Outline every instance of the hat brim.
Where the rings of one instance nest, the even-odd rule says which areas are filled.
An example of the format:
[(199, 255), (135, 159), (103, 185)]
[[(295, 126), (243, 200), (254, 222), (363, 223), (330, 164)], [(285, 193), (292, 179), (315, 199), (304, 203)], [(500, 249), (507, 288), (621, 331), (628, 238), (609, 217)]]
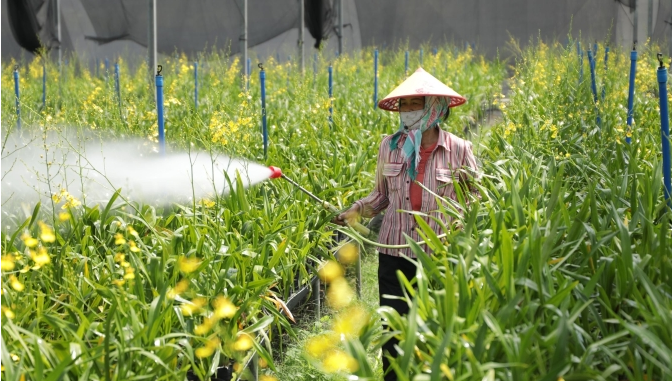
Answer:
[(397, 87), (386, 97), (378, 102), (378, 107), (384, 110), (399, 112), (399, 99), (408, 97), (429, 96), (444, 97), (449, 99), (448, 107), (453, 107), (458, 106), (466, 102), (465, 98), (421, 68), (419, 68), (413, 74)]

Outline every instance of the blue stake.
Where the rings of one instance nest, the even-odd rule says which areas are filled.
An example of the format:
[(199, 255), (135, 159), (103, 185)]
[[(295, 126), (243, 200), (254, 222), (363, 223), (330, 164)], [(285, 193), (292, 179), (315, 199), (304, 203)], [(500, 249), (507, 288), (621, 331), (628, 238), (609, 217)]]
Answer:
[[(608, 68), (608, 66), (607, 64), (608, 60), (609, 46), (606, 46), (605, 48), (604, 63), (605, 75)], [(602, 100), (604, 101), (606, 93), (606, 84), (603, 84), (602, 93)]]
[(195, 86), (194, 99), (195, 109), (197, 112), (198, 106), (198, 62), (194, 62), (194, 78)]
[(438, 50), (435, 46), (433, 49), (433, 54), (435, 57), (438, 53)]
[(629, 84), (628, 101), (627, 120), (626, 141), (629, 145), (631, 142), (632, 129), (631, 129), (634, 111), (633, 107), (634, 101), (635, 81), (637, 61), (637, 52), (634, 45), (630, 57), (631, 62), (630, 69)]
[(423, 64), (423, 50), (421, 47), (419, 54), (419, 61), (421, 67)]
[(42, 86), (43, 84), (42, 106), (43, 111), (44, 110), (46, 106), (46, 61), (47, 60), (43, 61), (43, 81)]
[(378, 51), (377, 48), (374, 52), (374, 87), (373, 104), (373, 108), (376, 109), (377, 108), (378, 78)]
[(591, 76), (591, 89), (593, 94), (593, 98), (595, 107), (595, 111), (597, 116), (596, 120), (599, 127), (601, 125), (601, 121), (598, 108), (598, 103), (596, 84), (595, 68), (596, 60), (593, 56), (593, 52), (589, 50), (588, 53), (589, 64)]
[(20, 130), (21, 128), (20, 104), (19, 79), (19, 75), (18, 66), (17, 64), (13, 73), (14, 79), (15, 99), (17, 118), (17, 129)]
[(105, 58), (104, 65), (105, 65), (104, 70), (105, 68), (105, 81), (107, 82), (109, 79), (109, 62), (108, 58)]
[(317, 68), (317, 63), (318, 57), (316, 52), (314, 55), (313, 67), (314, 71), (314, 87), (316, 82)]
[(329, 122), (333, 122), (333, 69), (331, 64), (328, 68), (328, 72), (329, 76), (328, 81), (328, 89), (330, 102), (329, 113), (330, 111)]
[(582, 83), (583, 81), (583, 65), (584, 53), (582, 50), (580, 53), (580, 64), (579, 79), (579, 83)]
[(409, 53), (407, 50), (405, 53), (405, 74), (406, 78), (408, 76), (409, 60)]
[(660, 65), (657, 71), (657, 77), (659, 85), (659, 98), (660, 106), (661, 128), (662, 153), (663, 161), (662, 165), (664, 185), (665, 189), (664, 195), (670, 209), (672, 209), (672, 201), (671, 197), (672, 193), (672, 171), (670, 155), (669, 113), (668, 108), (667, 85), (666, 87), (668, 74), (662, 60), (662, 54), (658, 53), (657, 57)]
[(121, 106), (120, 85), (120, 81), (119, 64), (117, 63), (116, 62), (114, 66), (115, 70), (114, 76), (115, 82), (115, 88), (116, 94), (118, 101), (119, 110), (121, 116), (122, 110)]
[(262, 124), (263, 147), (264, 151), (264, 158), (267, 159), (268, 139), (267, 123), (266, 104), (266, 100), (265, 81), (266, 75), (262, 64), (260, 63), (257, 65), (260, 69), (260, 74), (259, 74), (261, 90)]
[(597, 59), (598, 47), (598, 45), (596, 41), (593, 46), (593, 54), (595, 59)]
[(157, 107), (158, 125), (158, 129), (159, 151), (161, 155), (165, 155), (165, 143), (164, 122), (163, 85), (164, 80), (161, 74), (162, 66), (158, 65), (157, 73), (155, 77), (156, 91)]
[(247, 76), (246, 80), (247, 82), (246, 86), (248, 93), (249, 91), (249, 87), (251, 75), (251, 59), (249, 58), (247, 58)]

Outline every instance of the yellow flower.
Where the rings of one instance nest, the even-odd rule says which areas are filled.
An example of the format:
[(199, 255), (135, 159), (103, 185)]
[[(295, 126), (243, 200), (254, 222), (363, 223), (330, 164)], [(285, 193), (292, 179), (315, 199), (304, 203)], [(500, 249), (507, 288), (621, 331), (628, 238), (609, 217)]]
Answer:
[(10, 254), (6, 255), (4, 255), (0, 257), (1, 263), (1, 270), (4, 271), (12, 271), (15, 267), (15, 259), (14, 255)]
[(137, 232), (133, 227), (129, 225), (126, 229), (129, 234), (136, 236), (138, 236), (138, 234)]
[(337, 345), (338, 341), (338, 337), (334, 334), (323, 334), (318, 336), (310, 338), (306, 344), (306, 350), (309, 355), (315, 358), (321, 358), (328, 351), (332, 350)]
[(339, 309), (343, 308), (347, 306), (351, 303), (354, 298), (354, 293), (348, 283), (343, 277), (339, 277), (333, 281), (330, 285), (326, 296), (328, 304), (334, 308)]
[(199, 347), (201, 348), (196, 349), (195, 353), (198, 358), (203, 358), (211, 356), (219, 345), (220, 343), (219, 339), (215, 338), (210, 340), (209, 340), (204, 347)]
[(349, 338), (358, 336), (361, 331), (368, 321), (370, 317), (367, 311), (363, 308), (359, 306), (353, 306), (342, 312), (338, 316), (335, 320), (333, 326), (333, 330), (340, 335), (343, 335)]
[(210, 318), (210, 317), (205, 319), (203, 323), (195, 327), (194, 332), (197, 335), (202, 335), (206, 334), (211, 330), (213, 325), (217, 322), (215, 318)]
[(122, 245), (126, 243), (126, 241), (124, 237), (121, 233), (116, 233), (114, 239), (115, 237), (115, 245)]
[(125, 284), (125, 280), (121, 279), (116, 279), (112, 281), (112, 285), (113, 284), (120, 287), (124, 285)]
[(206, 208), (210, 208), (214, 206), (215, 204), (215, 202), (211, 200), (207, 199), (203, 199), (202, 202), (203, 206)]
[(198, 297), (191, 301), (192, 302), (185, 303), (180, 306), (183, 315), (187, 316), (191, 316), (196, 313), (206, 304), (206, 300), (202, 297)]
[(240, 332), (236, 341), (233, 345), (233, 349), (237, 351), (246, 351), (253, 347), (253, 338), (249, 335), (243, 332)]
[(29, 233), (24, 233), (21, 237), (21, 238), (26, 246), (26, 247), (31, 248), (33, 248), (38, 245), (39, 241), (31, 236)]
[(15, 317), (15, 315), (12, 310), (5, 306), (2, 306), (1, 309), (2, 314), (7, 318), (10, 319), (14, 319)]
[(179, 295), (187, 290), (189, 286), (189, 281), (185, 279), (182, 279), (177, 283), (175, 287), (170, 289), (167, 294), (167, 298), (172, 299), (173, 299)]
[(178, 259), (178, 263), (180, 270), (184, 273), (190, 273), (196, 271), (196, 269), (200, 266), (201, 262), (196, 258), (186, 258), (182, 256)]
[(124, 279), (129, 280), (131, 280), (135, 278), (134, 269), (131, 267), (126, 267), (125, 272)]
[(129, 245), (131, 252), (140, 252), (140, 250), (136, 245), (136, 244), (132, 239), (130, 242), (129, 240)]
[(25, 287), (18, 279), (15, 275), (11, 275), (9, 279), (10, 284), (12, 288), (18, 292), (19, 292), (23, 291)]
[[(275, 377), (270, 375), (260, 375), (259, 378), (260, 381), (277, 381), (279, 380)], [(261, 363), (261, 360), (260, 361)]]
[(322, 281), (329, 283), (340, 277), (344, 275), (343, 269), (338, 263), (332, 260), (328, 260), (319, 270), (318, 273)]
[(66, 212), (61, 212), (58, 217), (59, 219), (59, 221), (64, 222), (70, 219), (70, 214)]
[(355, 244), (348, 242), (339, 249), (338, 254), (338, 260), (342, 263), (346, 265), (352, 264), (352, 263), (356, 262), (359, 255), (358, 248)]
[(122, 263), (125, 262), (125, 254), (120, 252), (117, 252), (114, 257), (114, 261), (118, 263)]
[(357, 361), (353, 357), (339, 349), (334, 349), (327, 355), (323, 362), (323, 366), (325, 370), (330, 373), (333, 373), (341, 371), (355, 372), (359, 368)]
[(38, 224), (40, 228), (41, 232), (40, 238), (43, 242), (52, 243), (54, 242), (56, 237), (52, 228), (44, 223), (40, 221), (39, 220)]
[(40, 247), (37, 253), (32, 252), (32, 258), (36, 265), (40, 266), (40, 267), (50, 263), (51, 260), (49, 255), (47, 252), (46, 248), (42, 247)]
[(218, 296), (213, 303), (215, 310), (215, 315), (221, 319), (230, 318), (234, 316), (238, 308), (225, 296)]

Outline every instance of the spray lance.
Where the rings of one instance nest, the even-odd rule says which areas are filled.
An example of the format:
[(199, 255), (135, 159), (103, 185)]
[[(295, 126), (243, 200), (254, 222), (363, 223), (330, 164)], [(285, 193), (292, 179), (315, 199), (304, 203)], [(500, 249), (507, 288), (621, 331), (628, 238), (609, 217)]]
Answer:
[[(326, 209), (334, 213), (338, 213), (338, 209), (324, 200), (322, 200), (283, 174), (280, 168), (272, 166), (268, 166), (272, 173), (270, 177), (271, 179), (282, 178), (290, 183), (319, 203)], [(358, 233), (358, 239), (369, 244), (379, 247), (394, 249), (410, 248), (410, 244), (392, 245), (383, 244), (370, 240), (364, 237), (369, 235), (370, 231), (367, 227), (358, 222), (350, 223), (346, 222), (350, 228)], [(437, 238), (443, 238), (448, 235), (444, 233), (445, 234), (438, 235)], [(425, 241), (420, 241), (416, 244), (425, 244)], [(423, 185), (419, 184), (425, 189)]]
[[(280, 178), (284, 179), (293, 185), (306, 194), (311, 198), (319, 203), (326, 209), (333, 213), (337, 213), (339, 212), (337, 208), (326, 201), (322, 200), (306, 189), (300, 186), (300, 185), (283, 174), (280, 168), (272, 166), (268, 167), (272, 172), (270, 179)], [(364, 236), (369, 236), (370, 231), (367, 227), (358, 222), (348, 223), (349, 226), (359, 233)]]

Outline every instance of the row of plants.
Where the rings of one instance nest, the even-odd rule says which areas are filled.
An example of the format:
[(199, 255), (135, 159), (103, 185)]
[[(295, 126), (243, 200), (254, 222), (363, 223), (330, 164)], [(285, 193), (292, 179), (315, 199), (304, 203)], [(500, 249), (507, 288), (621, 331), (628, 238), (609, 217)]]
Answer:
[(391, 332), (378, 338), (365, 327), (341, 346), (356, 361), (347, 371), (362, 378), (373, 377), (369, 361), (360, 348), (374, 348), (389, 336), (397, 336), (401, 355), (391, 361), (399, 380), (657, 380), (672, 379), (672, 214), (663, 196), (660, 119), (655, 72), (658, 66), (656, 45), (639, 46), (633, 128), (626, 128), (629, 61), (629, 51), (612, 48), (607, 63), (599, 59), (596, 65), (597, 88), (606, 90), (594, 103), (587, 62), (580, 62), (574, 43), (566, 47), (539, 41), (524, 49), (511, 45), (518, 54), (511, 83), (510, 102), (501, 105), (505, 119), (482, 137), (479, 156), (482, 170), (478, 196), (464, 192), (459, 202), (442, 201), (443, 213), (461, 217), (459, 226), (443, 226), (444, 240), (428, 228), (427, 217), (417, 216), (417, 222), (433, 253), (425, 253), (415, 242), (409, 242), (418, 257), (417, 277), (411, 281), (399, 275), (406, 288), (410, 312), (406, 317), (383, 307), (379, 311)]
[[(7, 164), (21, 159), (21, 142), (27, 142), (51, 172), (46, 177), (36, 165), (33, 180), (49, 184), (47, 199), (21, 206), (21, 194), (8, 201), (3, 189), (2, 272), (2, 351), (3, 379), (184, 379), (187, 375), (208, 380), (221, 366), (233, 365), (236, 378), (253, 349), (268, 368), (263, 375), (272, 380), (274, 339), (293, 333), (284, 304), (293, 291), (307, 283), (325, 259), (331, 258), (332, 232), (326, 227), (332, 216), (283, 180), (267, 181), (244, 190), (244, 174), (228, 173), (229, 194), (197, 199), (188, 194), (168, 205), (144, 204), (119, 186), (106, 203), (88, 203), (80, 180), (67, 187), (49, 182), (58, 172), (81, 173), (82, 164), (64, 163), (56, 153), (81, 148), (132, 138), (144, 139), (148, 156), (155, 155), (157, 134), (153, 91), (147, 67), (139, 64), (134, 72), (120, 59), (120, 100), (116, 96), (113, 76), (100, 68), (98, 77), (74, 57), (60, 68), (37, 57), (30, 62), (19, 63), (22, 129), (17, 131), (12, 72), (15, 62), (2, 66), (3, 178), (15, 167)], [(261, 143), (258, 77), (252, 75), (248, 92), (237, 59), (218, 51), (199, 55), (199, 108), (193, 104), (193, 72), (185, 56), (164, 63), (166, 139), (172, 153), (205, 154), (215, 159), (224, 154), (282, 167), (283, 172), (322, 198), (342, 208), (366, 194), (374, 175), (378, 142), (399, 125), (395, 115), (372, 108), (372, 49), (330, 61), (320, 56), (317, 74), (300, 73), (295, 63), (264, 62), (267, 73), (267, 107), (270, 140), (268, 159), (264, 159)], [(495, 98), (505, 73), (502, 65), (446, 45), (433, 57), (425, 56), (425, 68), (475, 101), (459, 111), (451, 129), (462, 132), (462, 119), (477, 118), (483, 107), (477, 100)], [(404, 76), (403, 51), (382, 51), (379, 72), (380, 93), (390, 91)], [(329, 123), (326, 64), (335, 68), (334, 119)], [(47, 73), (47, 94), (44, 108), (41, 101), (43, 64)]]

